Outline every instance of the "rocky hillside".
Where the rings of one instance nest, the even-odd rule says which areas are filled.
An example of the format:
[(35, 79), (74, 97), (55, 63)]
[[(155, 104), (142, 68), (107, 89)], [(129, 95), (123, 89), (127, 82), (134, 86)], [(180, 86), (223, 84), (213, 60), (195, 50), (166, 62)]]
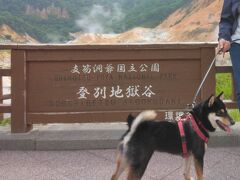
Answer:
[[(0, 42), (16, 42), (20, 43), (37, 42), (35, 39), (41, 42), (61, 43), (68, 41), (73, 44), (92, 43), (149, 43), (188, 41), (216, 41), (217, 39), (219, 18), (223, 0), (169, 0), (167, 4), (165, 0), (153, 0), (154, 7), (148, 0), (132, 0), (130, 4), (127, 4), (128, 0), (116, 0), (117, 4), (109, 0), (92, 0), (87, 3), (83, 0), (71, 0), (67, 1), (59, 0), (49, 0), (35, 1), (23, 0), (21, 4), (17, 4), (18, 0), (9, 0), (8, 4), (6, 0), (0, 0)], [(83, 8), (77, 8), (71, 4), (73, 2)], [(77, 9), (83, 9), (82, 15), (78, 13)], [(115, 33), (122, 30), (124, 30), (124, 33)], [(156, 6), (157, 7), (153, 12), (152, 9)], [(19, 18), (15, 15), (20, 13)], [(71, 11), (74, 7), (75, 11)]]
[(31, 37), (27, 34), (26, 33), (21, 35), (16, 32), (10, 27), (8, 25), (2, 24), (4, 25), (0, 26), (0, 43), (9, 43), (13, 42), (18, 43), (39, 43), (35, 39)]
[(131, 0), (20, 0), (0, 0), (0, 26), (6, 24), (20, 34), (28, 34), (32, 37), (43, 43), (62, 43), (67, 42), (72, 39), (69, 34), (74, 32), (93, 33), (121, 33), (129, 30), (135, 27), (144, 27), (151, 28), (155, 27), (178, 8), (183, 6), (191, 1), (191, 0)]
[(135, 28), (124, 33), (118, 34), (99, 34), (73, 33), (72, 35), (75, 39), (69, 43), (77, 44), (82, 43), (157, 43), (162, 42), (195, 41), (216, 41), (218, 32), (218, 24), (220, 16), (220, 13), (223, 1), (221, 0), (193, 0), (190, 4), (181, 8), (180, 8), (173, 13), (165, 20), (161, 24), (155, 28)]
[(168, 32), (166, 40), (171, 41), (216, 41), (218, 33), (218, 26), (223, 0), (195, 0), (187, 7), (181, 8), (168, 17), (164, 22), (159, 25), (156, 29), (160, 29)]

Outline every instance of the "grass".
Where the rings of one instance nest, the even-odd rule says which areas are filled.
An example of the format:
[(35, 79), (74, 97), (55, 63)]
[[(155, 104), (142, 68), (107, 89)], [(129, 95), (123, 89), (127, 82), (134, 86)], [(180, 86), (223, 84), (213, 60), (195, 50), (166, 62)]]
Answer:
[(227, 111), (229, 112), (229, 115), (235, 120), (233, 121), (240, 122), (240, 113), (238, 109), (231, 109)]
[(10, 118), (6, 118), (8, 119), (4, 119), (0, 121), (0, 126), (5, 126), (10, 124), (11, 120)]
[(225, 97), (225, 99), (231, 99), (232, 93), (232, 77), (230, 73), (220, 73), (216, 74), (216, 94), (218, 94), (222, 92), (223, 90)]

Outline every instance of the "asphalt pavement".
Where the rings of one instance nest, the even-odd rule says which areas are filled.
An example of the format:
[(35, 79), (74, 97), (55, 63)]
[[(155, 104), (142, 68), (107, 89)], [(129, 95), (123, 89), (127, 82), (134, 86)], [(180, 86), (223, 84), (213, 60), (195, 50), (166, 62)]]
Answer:
[[(126, 131), (127, 127), (125, 123), (116, 124), (76, 124), (62, 125), (56, 124), (40, 126), (35, 126), (33, 130), (27, 133), (21, 134), (11, 134), (10, 127), (0, 127), (0, 180), (110, 180), (111, 176), (115, 169), (116, 153), (116, 147), (122, 134)], [(204, 180), (240, 180), (240, 123), (232, 127), (233, 131), (230, 135), (220, 130), (211, 134), (209, 146), (206, 152), (204, 171)], [(184, 162), (182, 157), (163, 153), (156, 152), (153, 156), (144, 175), (143, 180), (184, 180), (183, 176)], [(126, 179), (126, 173), (119, 179), (122, 180)]]
[[(91, 150), (69, 151), (0, 151), (0, 179), (3, 180), (110, 180), (112, 174), (115, 168), (116, 149), (107, 149), (105, 150)], [(225, 147), (223, 148), (208, 148), (205, 158), (204, 175), (205, 180), (240, 180), (240, 147)], [(182, 176), (184, 165), (182, 157), (163, 153), (156, 152), (153, 156), (144, 175), (143, 180), (183, 180), (183, 176)], [(119, 179), (123, 180), (126, 179), (126, 174), (125, 174)]]

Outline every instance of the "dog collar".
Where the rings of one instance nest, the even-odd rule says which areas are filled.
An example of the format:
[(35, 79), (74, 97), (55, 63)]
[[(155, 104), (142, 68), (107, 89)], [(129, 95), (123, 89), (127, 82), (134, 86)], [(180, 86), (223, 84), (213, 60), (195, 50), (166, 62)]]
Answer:
[[(208, 143), (209, 138), (203, 134), (203, 133), (199, 128), (199, 127), (196, 122), (196, 121), (193, 116), (189, 113), (188, 115), (187, 115), (190, 120), (192, 124), (192, 126), (194, 130), (202, 140), (206, 143)], [(207, 130), (200, 121), (199, 124), (207, 133)]]

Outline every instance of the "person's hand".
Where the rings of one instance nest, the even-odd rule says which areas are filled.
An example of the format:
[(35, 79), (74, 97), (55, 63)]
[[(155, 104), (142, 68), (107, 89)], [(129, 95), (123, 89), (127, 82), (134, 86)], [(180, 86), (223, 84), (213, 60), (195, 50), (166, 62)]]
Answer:
[(219, 54), (223, 54), (223, 58), (225, 54), (228, 50), (229, 50), (231, 46), (231, 42), (224, 39), (220, 39), (218, 43), (218, 48), (217, 49), (219, 53)]

